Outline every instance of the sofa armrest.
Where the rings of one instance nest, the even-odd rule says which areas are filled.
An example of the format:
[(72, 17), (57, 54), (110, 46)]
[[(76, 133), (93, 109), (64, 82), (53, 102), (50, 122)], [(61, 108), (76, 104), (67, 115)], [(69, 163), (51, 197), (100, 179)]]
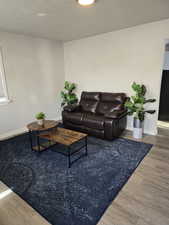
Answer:
[(109, 119), (119, 119), (127, 115), (127, 110), (113, 110), (115, 111), (105, 114), (104, 116)]
[(70, 104), (72, 105), (68, 105), (63, 108), (64, 111), (70, 112), (79, 111), (80, 110), (80, 106), (77, 104)]

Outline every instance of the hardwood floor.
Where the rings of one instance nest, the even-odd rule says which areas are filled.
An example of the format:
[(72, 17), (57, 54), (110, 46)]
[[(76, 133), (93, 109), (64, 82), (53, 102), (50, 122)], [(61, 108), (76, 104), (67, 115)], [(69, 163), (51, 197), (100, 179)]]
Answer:
[(33, 209), (23, 200), (17, 195), (11, 191), (8, 187), (1, 182), (0, 183), (0, 225), (51, 225)]
[[(152, 136), (146, 135), (141, 141), (154, 144), (153, 148), (145, 158), (116, 198), (109, 207), (97, 225), (169, 225), (169, 132), (162, 130), (162, 135)], [(25, 202), (2, 183), (0, 181), (0, 225), (49, 225), (49, 223), (43, 218)], [(130, 131), (125, 133), (124, 137), (132, 139)]]
[[(145, 136), (142, 141), (154, 144), (153, 148), (150, 152), (144, 159), (140, 165), (119, 194), (107, 210), (101, 219), (98, 225), (169, 225), (169, 134), (165, 134), (165, 136), (160, 135), (156, 136)], [(126, 134), (125, 137), (132, 139), (130, 134)]]

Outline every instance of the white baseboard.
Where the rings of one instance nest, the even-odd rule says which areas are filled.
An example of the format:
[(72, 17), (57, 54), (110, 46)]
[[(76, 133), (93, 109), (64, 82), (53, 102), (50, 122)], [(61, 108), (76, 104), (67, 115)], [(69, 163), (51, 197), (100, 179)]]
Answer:
[[(28, 129), (26, 127), (22, 127), (24, 128), (21, 128), (7, 132), (3, 134), (0, 134), (0, 141), (8, 139), (24, 133), (28, 132)], [(61, 118), (60, 117), (58, 118), (56, 119), (56, 118), (52, 120), (55, 120), (62, 122)]]
[[(153, 136), (157, 135), (157, 130), (155, 133), (153, 130), (153, 132), (149, 130), (146, 130), (145, 128), (144, 133), (144, 134), (153, 135)], [(127, 130), (132, 131), (133, 131), (133, 127), (129, 127), (128, 125)]]
[(16, 136), (27, 132), (28, 131), (26, 127), (25, 127), (23, 128), (22, 128), (10, 131), (3, 134), (0, 134), (0, 141), (8, 139)]

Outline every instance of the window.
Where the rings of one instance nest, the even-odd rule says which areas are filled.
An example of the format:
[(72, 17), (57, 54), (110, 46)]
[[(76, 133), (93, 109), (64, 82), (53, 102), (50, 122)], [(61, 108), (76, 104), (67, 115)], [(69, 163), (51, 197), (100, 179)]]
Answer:
[(8, 95), (6, 82), (5, 75), (4, 67), (3, 62), (2, 52), (0, 48), (0, 104), (8, 103), (9, 101)]

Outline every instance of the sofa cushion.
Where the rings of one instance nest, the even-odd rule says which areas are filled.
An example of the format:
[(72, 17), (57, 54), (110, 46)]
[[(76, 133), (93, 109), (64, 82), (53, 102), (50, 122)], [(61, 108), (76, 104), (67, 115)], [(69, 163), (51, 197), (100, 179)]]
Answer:
[(83, 112), (87, 112), (94, 113), (96, 112), (96, 109), (98, 105), (98, 102), (96, 101), (88, 101), (84, 100), (86, 101), (82, 100), (81, 101), (80, 105), (81, 103), (81, 109)]
[(110, 93), (102, 92), (100, 96), (100, 101), (103, 102), (114, 102), (119, 101), (117, 102), (123, 103), (126, 99), (126, 94), (124, 93)]
[(83, 113), (77, 112), (69, 112), (63, 111), (62, 113), (64, 120), (69, 121), (72, 123), (80, 125), (82, 124)]
[(70, 112), (79, 111), (80, 110), (80, 106), (79, 105), (75, 103), (76, 104), (71, 104), (66, 106), (62, 109), (64, 109), (64, 111)]
[(85, 100), (98, 101), (100, 100), (100, 92), (82, 92), (81, 97), (81, 99)]
[(115, 111), (105, 114), (105, 118), (114, 119), (118, 119), (122, 117), (123, 116), (127, 115), (127, 110), (113, 110)]
[(81, 107), (81, 111), (83, 112), (87, 112), (94, 113), (96, 112), (96, 108), (97, 108), (100, 97), (100, 93), (98, 92), (82, 92), (80, 103), (79, 103)]
[(98, 105), (96, 111), (97, 113), (102, 115), (110, 113), (114, 111), (115, 110), (120, 110), (124, 108), (124, 104), (126, 99), (126, 95), (123, 93), (101, 93), (101, 100)]
[(94, 114), (95, 115), (91, 114), (86, 114), (83, 118), (83, 125), (86, 127), (95, 129), (102, 130), (104, 129), (104, 116), (102, 116)]

